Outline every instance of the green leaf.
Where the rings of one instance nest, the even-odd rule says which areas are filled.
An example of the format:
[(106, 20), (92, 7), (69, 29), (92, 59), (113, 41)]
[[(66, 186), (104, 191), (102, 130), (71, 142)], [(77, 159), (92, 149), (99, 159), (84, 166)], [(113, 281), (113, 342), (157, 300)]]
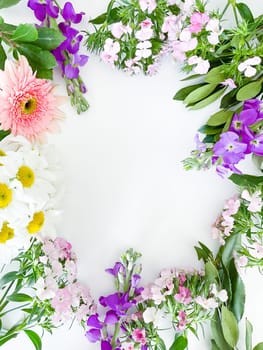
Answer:
[(187, 86), (181, 89), (174, 95), (173, 99), (176, 100), (181, 101), (185, 100), (185, 99), (191, 92), (204, 85), (204, 84), (200, 83), (202, 84), (190, 85), (192, 86)]
[(211, 327), (212, 337), (217, 346), (219, 350), (231, 350), (231, 348), (226, 342), (224, 338), (223, 332), (222, 330), (220, 316), (219, 318), (218, 310), (216, 310), (212, 320), (211, 321)]
[(232, 174), (229, 178), (231, 181), (241, 187), (243, 186), (246, 187), (250, 185), (255, 185), (257, 186), (263, 184), (263, 176), (259, 176), (247, 175)]
[(59, 30), (53, 28), (43, 27), (39, 27), (38, 29), (37, 27), (38, 35), (38, 39), (33, 43), (36, 45), (45, 50), (51, 51), (52, 50), (59, 46), (65, 39), (65, 38)]
[(38, 69), (42, 70), (46, 70), (53, 69), (57, 64), (55, 58), (49, 51), (43, 50), (39, 47), (35, 45), (23, 43), (17, 48), (20, 53), (26, 56), (30, 64), (31, 66), (31, 64)]
[(246, 319), (246, 335), (245, 339), (246, 345), (246, 350), (252, 350), (252, 337), (253, 327), (251, 323)]
[(187, 338), (182, 335), (180, 336), (176, 336), (176, 337), (173, 343), (169, 349), (170, 350), (183, 350), (187, 348), (188, 343)]
[(99, 25), (103, 24), (106, 20), (107, 16), (107, 13), (104, 13), (100, 15), (93, 19), (89, 20), (89, 23), (96, 24), (94, 25)]
[(203, 108), (210, 104), (214, 102), (224, 93), (225, 89), (226, 88), (222, 88), (214, 93), (203, 100), (190, 107), (191, 110), (195, 110)]
[(38, 36), (38, 32), (36, 28), (33, 24), (20, 24), (16, 29), (12, 37), (13, 40), (17, 42), (31, 42), (37, 40)]
[(197, 130), (201, 133), (208, 135), (213, 135), (220, 134), (222, 130), (222, 126), (215, 127), (207, 126), (209, 125), (204, 125), (202, 126)]
[(236, 97), (237, 89), (233, 89), (228, 93), (224, 95), (222, 99), (220, 104), (220, 108), (226, 109), (236, 104), (237, 102)]
[(18, 302), (23, 302), (32, 301), (32, 297), (26, 294), (22, 293), (13, 293), (13, 294), (7, 297), (7, 298), (9, 301)]
[(205, 277), (209, 283), (212, 283), (219, 277), (218, 272), (218, 271), (215, 266), (212, 262), (213, 261), (207, 261), (205, 265)]
[(239, 12), (241, 17), (246, 21), (251, 23), (254, 22), (254, 18), (252, 13), (249, 7), (244, 3), (236, 3), (236, 6)]
[(263, 350), (263, 342), (261, 342), (257, 344), (253, 349), (254, 350)]
[(212, 68), (206, 75), (205, 80), (207, 83), (211, 83), (218, 84), (224, 81), (227, 77), (227, 76), (223, 71), (223, 66), (217, 66), (219, 67)]
[(211, 346), (212, 344), (211, 349), (212, 350), (221, 350), (217, 345), (215, 341), (212, 339), (211, 342)]
[(7, 8), (15, 5), (21, 1), (22, 0), (0, 0), (0, 9), (5, 8)]
[(12, 271), (5, 274), (5, 275), (1, 277), (0, 282), (0, 288), (1, 288), (10, 282), (16, 280), (17, 278), (17, 273), (16, 271)]
[(0, 141), (1, 141), (12, 132), (9, 130), (0, 130)]
[(221, 110), (220, 111), (212, 115), (207, 122), (207, 125), (212, 126), (219, 126), (223, 124), (225, 124), (228, 119), (232, 118), (232, 117), (234, 113), (233, 111)]
[(184, 103), (188, 105), (194, 104), (195, 103), (207, 97), (208, 96), (216, 89), (217, 85), (218, 84), (206, 84), (198, 88), (193, 91), (184, 99)]
[(238, 341), (239, 335), (239, 331), (237, 321), (233, 313), (224, 306), (222, 306), (222, 317), (221, 324), (224, 337), (226, 341), (231, 347), (235, 348), (236, 345)]
[(213, 259), (213, 255), (211, 250), (205, 245), (202, 242), (198, 241), (200, 247), (194, 246), (196, 247), (194, 247), (197, 253), (199, 261), (200, 260), (202, 259), (205, 263), (206, 262), (209, 260)]
[(180, 80), (182, 81), (186, 81), (196, 79), (204, 76), (199, 74), (196, 74), (188, 76), (185, 78)]
[(17, 337), (18, 333), (12, 333), (14, 334), (0, 336), (0, 347), (7, 342), (12, 339), (16, 337)]
[(239, 249), (241, 245), (241, 235), (239, 234), (234, 234), (236, 235), (231, 235), (226, 241), (225, 245), (223, 247), (222, 257), (222, 261), (225, 267), (228, 268), (233, 258), (233, 253)]
[(31, 330), (24, 330), (25, 334), (27, 335), (34, 345), (36, 350), (41, 350), (42, 348), (42, 343), (41, 339), (37, 333)]
[(262, 85), (262, 82), (260, 81), (255, 81), (257, 82), (252, 82), (240, 88), (237, 93), (236, 98), (239, 101), (243, 101), (256, 97), (260, 93)]
[(240, 321), (244, 313), (245, 302), (246, 298), (245, 290), (245, 286), (236, 268), (235, 264), (234, 259), (232, 259), (229, 265), (229, 273), (231, 282), (231, 286), (232, 294), (230, 306), (231, 311), (233, 312), (238, 322)]
[(171, 12), (172, 14), (177, 16), (180, 12), (180, 8), (176, 5), (175, 4), (173, 5), (168, 6), (168, 8)]
[(0, 41), (0, 69), (3, 70), (4, 70), (5, 62), (7, 57), (4, 49)]

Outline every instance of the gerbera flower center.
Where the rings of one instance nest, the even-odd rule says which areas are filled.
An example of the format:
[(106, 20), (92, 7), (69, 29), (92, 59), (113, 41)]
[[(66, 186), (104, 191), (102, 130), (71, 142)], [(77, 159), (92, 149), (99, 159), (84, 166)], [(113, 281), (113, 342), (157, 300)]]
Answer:
[(0, 183), (0, 209), (5, 208), (9, 205), (12, 200), (12, 190), (4, 183)]
[(37, 106), (37, 99), (33, 97), (32, 97), (27, 100), (22, 102), (21, 106), (22, 110), (22, 113), (25, 114), (31, 114), (36, 110)]
[(10, 227), (9, 227), (7, 222), (4, 222), (1, 229), (0, 234), (0, 243), (4, 243), (8, 240), (12, 239), (14, 236), (14, 230)]
[(43, 211), (39, 211), (41, 212), (36, 212), (33, 217), (32, 221), (30, 221), (27, 227), (28, 233), (30, 234), (34, 234), (40, 231), (44, 224), (45, 220), (44, 214)]
[(26, 166), (21, 166), (18, 170), (17, 175), (16, 173), (16, 178), (22, 183), (23, 187), (28, 188), (29, 188), (34, 184), (35, 176), (33, 171), (30, 167)]

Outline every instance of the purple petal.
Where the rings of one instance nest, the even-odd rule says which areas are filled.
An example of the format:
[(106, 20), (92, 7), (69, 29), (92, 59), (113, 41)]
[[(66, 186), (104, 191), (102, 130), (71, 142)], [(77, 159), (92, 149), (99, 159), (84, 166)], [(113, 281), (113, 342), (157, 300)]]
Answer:
[(141, 276), (137, 274), (135, 274), (132, 276), (131, 285), (134, 289), (136, 286), (137, 286), (141, 279)]
[(74, 55), (73, 64), (75, 64), (80, 66), (84, 66), (87, 62), (89, 58), (89, 56), (85, 55), (80, 55), (76, 54)]
[(111, 274), (116, 277), (117, 277), (118, 273), (122, 270), (124, 271), (125, 269), (124, 265), (120, 262), (116, 262), (113, 268), (109, 268), (105, 270), (107, 272)]
[(101, 342), (101, 350), (112, 350), (112, 346), (111, 346), (110, 342), (104, 340), (102, 341)]
[(89, 316), (88, 320), (87, 321), (87, 326), (93, 327), (97, 329), (101, 329), (103, 328), (102, 324), (99, 319), (98, 316), (98, 314), (93, 315)]
[(72, 66), (71, 64), (67, 64), (65, 67), (64, 71), (65, 75), (68, 79), (74, 79), (78, 77), (79, 75), (79, 68), (77, 67)]
[(101, 335), (100, 330), (94, 328), (90, 329), (90, 330), (86, 332), (85, 336), (87, 337), (90, 342), (94, 343), (98, 341), (99, 339), (100, 341)]
[(104, 322), (106, 324), (114, 324), (118, 323), (119, 320), (116, 313), (112, 310), (108, 310), (110, 311), (107, 311)]
[(59, 13), (59, 9), (58, 7), (53, 5), (53, 0), (48, 0), (47, 3), (47, 13), (50, 17), (55, 18), (57, 18)]
[(65, 20), (65, 21), (69, 21), (74, 23), (76, 24), (81, 22), (82, 16), (83, 14), (84, 16), (84, 12), (83, 12), (76, 14), (76, 13), (73, 7), (72, 3), (68, 2), (66, 2), (64, 6), (62, 11), (62, 15)]

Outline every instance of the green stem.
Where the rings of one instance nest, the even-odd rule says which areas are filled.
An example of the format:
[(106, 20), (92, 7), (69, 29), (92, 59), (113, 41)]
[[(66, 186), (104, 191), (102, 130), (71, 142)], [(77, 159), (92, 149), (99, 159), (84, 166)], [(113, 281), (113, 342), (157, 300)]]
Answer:
[(230, 3), (228, 2), (222, 12), (220, 16), (220, 19), (224, 18), (223, 17), (230, 5)]
[(9, 285), (5, 292), (0, 300), (0, 309), (2, 305), (1, 305), (3, 302), (5, 298), (15, 282), (15, 280), (13, 280)]
[(21, 309), (31, 304), (29, 303), (26, 304), (21, 306), (21, 305), (14, 308), (8, 310), (0, 314), (0, 318), (2, 318), (2, 317), (10, 312), (15, 311), (13, 310)]

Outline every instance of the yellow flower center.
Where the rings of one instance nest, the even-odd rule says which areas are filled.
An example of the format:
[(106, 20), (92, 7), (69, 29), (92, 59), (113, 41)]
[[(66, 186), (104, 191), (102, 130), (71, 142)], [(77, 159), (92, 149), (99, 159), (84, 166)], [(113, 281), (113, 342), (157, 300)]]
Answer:
[(40, 231), (44, 224), (45, 220), (44, 214), (41, 210), (40, 212), (36, 212), (33, 217), (32, 221), (30, 221), (27, 227), (28, 233), (30, 234), (34, 234)]
[(18, 170), (17, 174), (16, 176), (18, 180), (22, 183), (23, 187), (27, 188), (31, 187), (34, 183), (35, 177), (34, 173), (32, 169), (26, 166), (21, 166)]
[(2, 156), (6, 156), (6, 153), (4, 151), (0, 149), (0, 158)]
[(0, 243), (4, 243), (8, 240), (12, 239), (14, 236), (14, 231), (13, 229), (9, 227), (7, 222), (4, 222), (1, 229), (0, 234)]
[(5, 208), (9, 205), (12, 200), (12, 190), (4, 183), (0, 183), (0, 208)]
[(25, 114), (31, 114), (36, 110), (37, 106), (37, 99), (33, 97), (32, 97), (27, 100), (22, 102), (21, 105), (22, 113)]

